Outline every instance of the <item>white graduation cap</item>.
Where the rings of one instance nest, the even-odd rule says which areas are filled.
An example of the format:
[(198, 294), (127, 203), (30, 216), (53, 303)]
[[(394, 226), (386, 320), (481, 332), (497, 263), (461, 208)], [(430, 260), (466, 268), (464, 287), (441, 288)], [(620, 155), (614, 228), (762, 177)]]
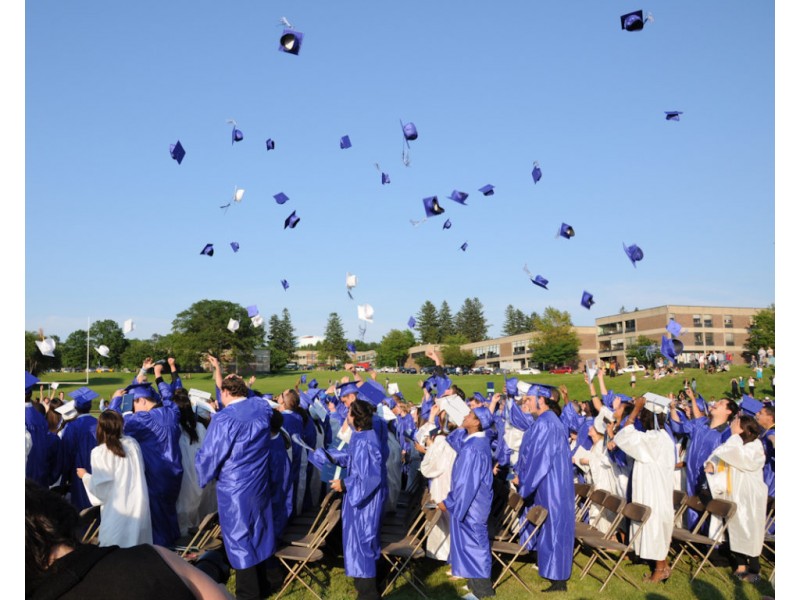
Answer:
[(240, 325), (238, 321), (232, 318), (230, 318), (227, 327), (227, 329), (233, 333), (234, 333), (238, 330)]
[(251, 318), (251, 321), (254, 327), (259, 327), (263, 325), (264, 321), (263, 317), (259, 314)]
[(78, 414), (75, 408), (75, 402), (76, 401), (72, 400), (55, 409), (61, 415), (64, 420), (69, 420), (75, 418)]
[(216, 413), (216, 408), (211, 402), (211, 394), (205, 391), (192, 388), (189, 391), (189, 398), (192, 406), (195, 412), (204, 411), (210, 415)]
[(646, 408), (655, 414), (667, 414), (671, 401), (669, 398), (650, 392), (644, 393), (645, 403), (645, 408)]
[(592, 383), (597, 374), (598, 370), (596, 364), (596, 360), (591, 359), (587, 362), (586, 371), (588, 377), (589, 383)]
[(374, 310), (372, 306), (368, 304), (363, 305), (358, 305), (357, 309), (358, 313), (358, 319), (363, 320), (372, 324), (373, 320)]
[(245, 192), (245, 190), (234, 186), (234, 190), (233, 199), (236, 202), (241, 202), (242, 199)]
[(99, 346), (94, 349), (102, 356), (107, 358), (109, 355), (110, 351), (108, 347), (104, 345)]
[(352, 295), (350, 291), (353, 288), (357, 286), (357, 276), (348, 272), (346, 275), (346, 286), (349, 297), (352, 299)]
[(381, 404), (377, 406), (376, 414), (385, 421), (389, 422), (396, 419), (397, 417), (388, 406), (384, 404)]
[(517, 389), (521, 396), (526, 396), (531, 387), (533, 387), (532, 384), (522, 381), (518, 381), (517, 385)]
[(123, 334), (126, 334), (131, 332), (135, 329), (135, 325), (133, 320), (132, 319), (128, 319), (124, 322), (123, 329)]
[(50, 385), (50, 388), (54, 390), (59, 388), (60, 383), (58, 382), (52, 382), (48, 385)]
[(41, 341), (37, 340), (36, 344), (42, 355), (50, 357), (54, 357), (54, 351), (56, 347), (56, 342), (51, 338), (47, 338)]
[(388, 384), (387, 390), (390, 396), (398, 393), (400, 392), (399, 385), (393, 382)]
[(327, 411), (317, 397), (309, 407), (309, 413), (316, 417), (317, 421), (323, 422), (328, 415)]
[(594, 418), (593, 425), (594, 429), (601, 435), (605, 435), (608, 424), (614, 421), (614, 416), (612, 411), (605, 405), (600, 408), (597, 416)]
[(437, 399), (436, 401), (442, 410), (446, 412), (448, 416), (457, 426), (461, 426), (465, 417), (469, 414), (470, 409), (464, 401), (458, 395), (452, 394)]

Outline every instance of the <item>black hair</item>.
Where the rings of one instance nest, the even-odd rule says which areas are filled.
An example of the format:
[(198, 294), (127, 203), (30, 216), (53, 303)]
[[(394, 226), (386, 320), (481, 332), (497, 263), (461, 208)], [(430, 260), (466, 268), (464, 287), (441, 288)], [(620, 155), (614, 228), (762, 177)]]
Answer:
[(187, 391), (183, 388), (177, 388), (174, 393), (172, 399), (180, 411), (180, 426), (189, 436), (191, 444), (199, 442), (199, 436), (196, 429), (197, 423), (197, 417), (194, 411)]
[(373, 428), (372, 420), (374, 409), (373, 405), (365, 401), (357, 399), (351, 403), (349, 410), (353, 420), (353, 424), (355, 428), (362, 431), (369, 430)]

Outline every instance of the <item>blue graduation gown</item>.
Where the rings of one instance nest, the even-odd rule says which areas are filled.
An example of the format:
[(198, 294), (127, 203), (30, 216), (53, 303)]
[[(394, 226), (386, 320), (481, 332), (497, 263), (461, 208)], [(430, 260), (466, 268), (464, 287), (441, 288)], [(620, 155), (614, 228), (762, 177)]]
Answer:
[(47, 449), (47, 460), (49, 469), (48, 486), (55, 484), (61, 475), (60, 450), (61, 439), (56, 433), (48, 432), (46, 437)]
[(124, 433), (136, 439), (141, 448), (150, 505), (153, 539), (154, 544), (168, 547), (174, 544), (180, 535), (176, 506), (182, 482), (183, 470), (179, 444), (180, 434), (180, 415), (178, 407), (170, 401), (164, 401), (163, 406), (157, 407), (149, 411), (139, 411), (125, 416)]
[(217, 494), (220, 522), (226, 554), (233, 569), (245, 569), (256, 565), (271, 557), (275, 549), (269, 467), (270, 461), (270, 423), (272, 410), (266, 401), (255, 396), (230, 403), (212, 418), (204, 442), (194, 458), (200, 487), (204, 487), (213, 479), (217, 479)]
[(423, 400), (420, 409), (420, 415), (423, 422), (427, 422), (432, 408), (435, 403), (435, 399), (430, 395), (427, 399)]
[[(536, 539), (529, 542), (528, 548), (537, 550), (539, 575), (550, 580), (567, 580), (571, 577), (574, 540), (575, 519), (574, 512), (574, 484), (572, 478), (572, 467), (570, 451), (565, 428), (554, 412), (547, 410), (539, 416), (532, 427), (525, 432), (521, 444), (517, 466), (519, 481), (519, 494), (525, 499), (523, 515), (534, 505), (540, 505), (548, 510), (548, 515)], [(532, 527), (523, 517), (524, 524), (520, 538), (524, 541), (530, 533)]]
[(379, 440), (374, 430), (353, 431), (348, 447), (347, 476), (344, 480), (345, 489), (342, 518), (345, 572), (348, 577), (365, 578), (374, 578), (376, 574), (376, 564), (380, 556), (380, 527), (382, 511), (387, 492), (381, 476), (386, 471)]
[(96, 439), (97, 419), (89, 414), (81, 414), (74, 420), (67, 424), (63, 432), (59, 449), (59, 462), (61, 466), (62, 483), (69, 483), (71, 503), (80, 511), (91, 506), (91, 504), (82, 481), (76, 474), (76, 468), (84, 468), (91, 474), (91, 453), (97, 444)]
[(763, 470), (764, 476), (764, 480), (768, 488), (768, 495), (774, 497), (775, 495), (775, 449), (773, 444), (768, 438), (768, 436), (775, 436), (775, 428), (773, 427), (762, 433), (761, 438), (764, 448), (766, 461)]
[[(304, 450), (300, 445), (292, 441), (292, 454), (290, 476), (291, 486), (288, 498), (291, 506), (295, 506), (295, 496), (298, 489), (302, 458), (302, 453)], [(287, 410), (282, 412), (284, 420), (283, 427), (291, 437), (297, 434), (305, 441), (304, 426), (300, 414)]]
[(450, 561), (453, 575), (468, 578), (490, 578), (492, 561), (487, 523), (492, 505), (493, 493), (492, 457), (490, 443), (483, 431), (466, 437), (460, 445), (453, 467), (451, 477), (451, 489), (444, 503), (450, 516)]
[(276, 539), (280, 537), (288, 521), (292, 506), (287, 500), (291, 486), (290, 474), (291, 466), (283, 435), (279, 434), (274, 439), (270, 439), (269, 448), (269, 488), (271, 496), (271, 501), (274, 535)]
[(49, 430), (46, 418), (30, 403), (26, 403), (25, 414), (25, 422), (26, 430), (31, 434), (32, 445), (26, 461), (26, 477), (35, 481), (44, 487), (49, 487), (49, 473), (50, 469), (47, 459), (47, 435)]

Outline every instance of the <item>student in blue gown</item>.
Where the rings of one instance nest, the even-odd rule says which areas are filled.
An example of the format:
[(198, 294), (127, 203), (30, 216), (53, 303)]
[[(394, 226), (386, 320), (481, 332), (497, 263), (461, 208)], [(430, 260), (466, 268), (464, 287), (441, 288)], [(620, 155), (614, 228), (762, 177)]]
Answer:
[[(552, 583), (544, 591), (565, 591), (572, 571), (575, 521), (574, 510), (574, 487), (572, 475), (572, 464), (567, 431), (559, 417), (560, 408), (554, 396), (556, 392), (551, 387), (534, 385), (529, 390), (525, 401), (530, 411), (539, 414), (534, 423), (524, 434), (520, 448), (515, 481), (519, 493), (524, 499), (523, 515), (534, 505), (542, 506), (548, 510), (548, 516), (535, 540), (530, 543), (529, 549), (536, 549), (539, 575)], [(525, 539), (531, 525), (525, 521), (520, 538)]]
[(248, 389), (243, 379), (236, 375), (229, 375), (222, 381), (220, 398), (224, 408), (212, 418), (204, 443), (195, 457), (195, 465), (200, 485), (204, 488), (212, 479), (216, 479), (220, 522), (226, 554), (231, 565), (236, 571), (236, 600), (263, 599), (268, 593), (267, 560), (274, 554), (275, 544), (270, 486), (270, 429), (272, 410), (265, 399), (256, 396), (248, 397)]
[(763, 430), (759, 436), (764, 446), (766, 461), (764, 467), (764, 480), (768, 489), (768, 495), (774, 497), (775, 495), (775, 410), (773, 405), (765, 403), (755, 416), (757, 422)]
[(382, 474), (385, 470), (379, 440), (373, 428), (373, 406), (366, 401), (354, 400), (349, 403), (348, 425), (353, 429), (348, 447), (347, 474), (345, 478), (331, 481), (331, 490), (344, 493), (342, 520), (342, 528), (345, 568), (345, 575), (353, 577), (359, 600), (371, 600), (379, 598), (376, 582), (376, 564), (380, 557), (380, 527), (382, 510), (386, 495), (386, 489), (382, 481)]
[(464, 432), (459, 437), (457, 452), (452, 471), (450, 492), (443, 502), (438, 505), (441, 510), (449, 513), (450, 533), (450, 563), (453, 576), (466, 578), (471, 593), (479, 599), (496, 595), (491, 582), (492, 556), (487, 524), (493, 498), (492, 452), (486, 433), (493, 425), (494, 419), (488, 408), (478, 407), (471, 410), (464, 419), (458, 431)]
[(82, 481), (76, 476), (76, 469), (82, 468), (91, 473), (91, 452), (97, 445), (96, 439), (97, 419), (90, 414), (92, 401), (78, 395), (74, 401), (74, 409), (79, 415), (67, 424), (63, 431), (59, 448), (59, 462), (62, 472), (61, 484), (69, 484), (71, 502), (79, 512), (92, 505), (89, 499)]
[(288, 521), (291, 506), (287, 504), (287, 498), (291, 485), (290, 475), (291, 467), (288, 451), (291, 447), (291, 441), (287, 434), (282, 430), (283, 422), (283, 414), (276, 410), (272, 412), (270, 424), (269, 463), (270, 490), (271, 498), (274, 535), (276, 539), (280, 537)]
[(26, 431), (31, 435), (32, 446), (26, 460), (26, 477), (45, 487), (50, 486), (50, 468), (47, 458), (48, 450), (47, 435), (49, 430), (47, 421), (43, 413), (34, 405), (33, 392), (33, 386), (40, 381), (26, 370), (25, 375), (25, 421)]

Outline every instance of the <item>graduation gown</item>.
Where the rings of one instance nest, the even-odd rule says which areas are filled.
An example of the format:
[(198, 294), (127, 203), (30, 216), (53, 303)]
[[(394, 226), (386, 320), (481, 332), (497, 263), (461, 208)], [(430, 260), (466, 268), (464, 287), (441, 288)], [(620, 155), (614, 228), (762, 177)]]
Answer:
[(727, 533), (731, 551), (749, 556), (760, 556), (762, 550), (765, 531), (768, 489), (763, 479), (763, 471), (765, 460), (763, 444), (757, 439), (745, 445), (739, 435), (732, 435), (725, 443), (715, 449), (710, 459), (717, 472), (721, 471), (729, 476), (730, 490), (723, 488), (724, 493), (714, 496), (733, 501), (737, 506), (736, 512), (729, 522)]
[[(444, 436), (437, 436), (428, 448), (420, 465), (420, 473), (429, 480), (429, 491), (433, 502), (437, 504), (445, 500), (451, 490), (451, 477), (454, 463), (457, 455)], [(448, 561), (450, 549), (449, 524), (449, 513), (443, 513), (426, 540), (426, 550), (429, 557), (442, 561)]]
[(205, 515), (199, 514), (199, 507), (202, 495), (202, 489), (199, 484), (196, 471), (194, 467), (196, 454), (203, 443), (206, 433), (206, 428), (202, 423), (197, 422), (196, 429), (198, 436), (198, 441), (191, 444), (188, 433), (181, 428), (180, 433), (179, 444), (183, 474), (180, 490), (176, 505), (180, 535), (185, 536), (190, 528), (196, 528)]
[[(305, 488), (305, 479), (301, 485), (300, 476), (303, 464), (307, 464), (307, 457), (304, 461), (305, 454), (305, 450), (298, 444), (292, 441), (292, 454), (290, 474), (291, 486), (288, 497), (293, 508), (293, 513), (295, 512), (300, 494)], [(304, 427), (301, 415), (289, 410), (282, 411), (284, 422), (283, 427), (291, 437), (296, 434), (304, 439)]]
[(550, 580), (568, 580), (571, 575), (575, 525), (574, 500), (575, 494), (572, 473), (571, 453), (567, 439), (567, 431), (555, 413), (549, 410), (541, 414), (523, 436), (517, 467), (519, 482), (519, 493), (525, 500), (521, 522), (522, 528), (520, 539), (525, 540), (532, 528), (524, 516), (533, 505), (540, 505), (548, 510), (548, 515), (536, 539), (528, 542), (528, 548), (537, 550), (539, 575)]
[(269, 449), (269, 476), (270, 480), (269, 487), (271, 499), (274, 536), (277, 540), (285, 528), (291, 512), (291, 507), (287, 502), (291, 486), (291, 464), (286, 446), (286, 441), (283, 434), (279, 433), (270, 438)]
[(101, 519), (98, 532), (99, 546), (117, 546), (125, 548), (147, 543), (153, 543), (151, 518), (143, 458), (139, 444), (132, 437), (122, 436), (121, 443), (126, 456), (120, 457), (110, 451), (105, 444), (97, 446), (91, 452), (92, 473), (87, 473), (81, 481), (93, 505), (101, 505)]
[(125, 417), (124, 433), (135, 439), (139, 443), (144, 461), (150, 506), (154, 544), (168, 547), (174, 544), (180, 535), (176, 506), (181, 487), (183, 472), (179, 442), (180, 436), (180, 413), (176, 405), (170, 401), (165, 401), (162, 406), (146, 411), (133, 412)]
[(450, 517), (450, 561), (453, 575), (466, 578), (490, 578), (492, 561), (487, 523), (493, 499), (492, 480), (492, 458), (490, 444), (484, 432), (478, 432), (466, 437), (460, 446), (452, 468), (451, 489), (444, 502)]
[(387, 489), (386, 512), (395, 512), (399, 495), (401, 490), (402, 479), (401, 447), (398, 439), (394, 434), (390, 434), (387, 438), (387, 442), (389, 450), (388, 460), (386, 464), (387, 480)]
[[(632, 425), (627, 425), (620, 430), (614, 438), (618, 447), (634, 460), (632, 475), (632, 501), (651, 507), (651, 514), (642, 531), (634, 544), (634, 550), (641, 559), (654, 560), (666, 560), (671, 541), (674, 517), (673, 500), (673, 473), (675, 461), (675, 446), (668, 433), (663, 429), (644, 432), (639, 431)], [(630, 535), (634, 536), (639, 525), (632, 525)]]
[[(595, 489), (605, 490), (619, 496), (624, 496), (625, 492), (621, 487), (618, 466), (612, 462), (605, 448), (604, 439), (599, 439), (591, 448), (589, 459), (589, 471), (591, 478), (591, 482)], [(596, 527), (603, 532), (608, 532), (615, 515), (606, 509), (602, 509), (591, 503), (589, 511), (590, 521), (594, 522), (599, 517)]]
[(760, 436), (764, 447), (765, 457), (765, 463), (763, 471), (764, 480), (768, 489), (768, 495), (774, 497), (775, 495), (775, 450), (774, 445), (769, 437), (775, 437), (775, 428), (773, 427), (765, 431)]
[(361, 578), (374, 578), (376, 574), (376, 564), (380, 557), (380, 527), (382, 510), (386, 495), (386, 489), (382, 479), (382, 468), (383, 460), (378, 436), (374, 430), (352, 431), (348, 448), (347, 467), (347, 476), (344, 480), (345, 490), (343, 503), (342, 526), (345, 572), (348, 577)]
[(47, 435), (49, 430), (46, 418), (30, 403), (26, 403), (25, 412), (25, 422), (26, 430), (31, 437), (31, 447), (26, 460), (26, 477), (35, 481), (44, 487), (50, 487), (50, 466), (47, 459)]
[(92, 505), (86, 493), (86, 489), (76, 474), (76, 468), (84, 468), (91, 473), (91, 453), (97, 444), (96, 439), (97, 419), (89, 414), (82, 414), (67, 424), (63, 432), (59, 449), (59, 460), (62, 472), (62, 483), (70, 483), (70, 501), (80, 511)]
[(213, 479), (217, 479), (217, 492), (220, 522), (227, 557), (233, 569), (244, 569), (257, 565), (273, 555), (275, 547), (269, 469), (270, 425), (272, 410), (266, 401), (255, 396), (232, 401), (212, 418), (204, 443), (196, 455), (195, 464), (200, 485), (204, 487)]

